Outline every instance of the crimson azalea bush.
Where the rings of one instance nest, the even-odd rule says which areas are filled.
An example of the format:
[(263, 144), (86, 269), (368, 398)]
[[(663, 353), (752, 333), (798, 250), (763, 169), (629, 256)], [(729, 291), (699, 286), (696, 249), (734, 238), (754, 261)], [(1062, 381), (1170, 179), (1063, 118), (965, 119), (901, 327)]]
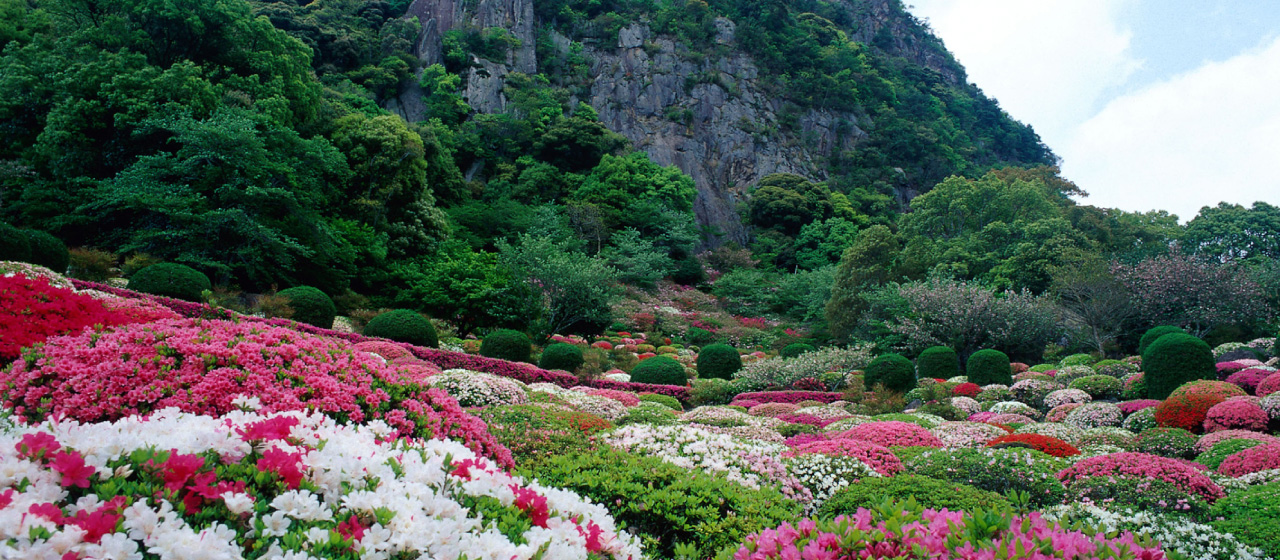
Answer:
[(265, 411), (316, 410), (347, 424), (379, 419), (389, 423), (400, 437), (455, 439), (504, 466), (512, 466), (511, 453), (496, 441), (481, 421), (463, 411), (456, 401), (442, 390), (427, 388), (419, 370), (394, 368), (368, 353), (355, 351), (345, 342), (304, 334), (291, 329), (217, 320), (170, 319), (146, 324), (125, 325), (107, 333), (87, 333), (53, 338), (0, 374), (0, 385), (8, 388), (2, 403), (21, 419), (35, 422), (55, 415), (85, 422), (108, 421), (170, 407), (197, 414), (220, 415), (235, 410), (234, 401), (241, 396), (259, 398)]
[(952, 388), (952, 395), (973, 398), (978, 396), (982, 390), (980, 386), (974, 383), (968, 382), (962, 383)]
[(1268, 377), (1275, 373), (1274, 370), (1259, 368), (1247, 368), (1232, 374), (1226, 380), (1227, 382), (1237, 385), (1250, 394), (1255, 394), (1260, 383)]
[(88, 327), (111, 327), (126, 324), (149, 321), (165, 317), (162, 313), (143, 308), (131, 308), (111, 309), (99, 299), (65, 288), (52, 286), (47, 278), (29, 278), (20, 274), (0, 277), (0, 324), (4, 325), (4, 334), (0, 339), (0, 362), (7, 362), (17, 358), (23, 349), (57, 335), (76, 333)]
[(1174, 427), (1198, 433), (1201, 431), (1210, 408), (1225, 401), (1227, 397), (1211, 392), (1191, 392), (1171, 396), (1156, 407), (1154, 418), (1157, 424), (1163, 427)]
[(1010, 434), (998, 437), (988, 442), (986, 447), (997, 447), (1007, 444), (1022, 444), (1041, 452), (1052, 456), (1061, 458), (1080, 455), (1079, 449), (1060, 439), (1038, 434), (1022, 433), (1020, 434)]
[(1260, 397), (1266, 396), (1280, 391), (1280, 372), (1273, 372), (1260, 382), (1259, 382), (1256, 388), (1256, 395)]
[(1137, 452), (1122, 452), (1093, 457), (1085, 459), (1058, 473), (1058, 478), (1069, 487), (1076, 481), (1089, 477), (1110, 477), (1134, 479), (1151, 479), (1160, 480), (1174, 485), (1186, 492), (1194, 494), (1210, 503), (1225, 495), (1224, 490), (1199, 469), (1204, 466), (1189, 462)]

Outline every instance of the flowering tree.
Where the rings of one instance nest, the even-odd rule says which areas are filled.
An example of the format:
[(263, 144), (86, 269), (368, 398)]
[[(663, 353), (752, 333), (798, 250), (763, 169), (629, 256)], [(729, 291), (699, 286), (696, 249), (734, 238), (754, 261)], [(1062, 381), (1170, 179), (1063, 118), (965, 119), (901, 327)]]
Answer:
[(1264, 320), (1270, 311), (1260, 287), (1235, 263), (1216, 263), (1174, 251), (1167, 255), (1149, 258), (1132, 265), (1117, 262), (1112, 264), (1111, 272), (1130, 292), (1140, 320), (1149, 325), (1179, 325), (1195, 336), (1202, 336), (1218, 325), (1247, 323)]

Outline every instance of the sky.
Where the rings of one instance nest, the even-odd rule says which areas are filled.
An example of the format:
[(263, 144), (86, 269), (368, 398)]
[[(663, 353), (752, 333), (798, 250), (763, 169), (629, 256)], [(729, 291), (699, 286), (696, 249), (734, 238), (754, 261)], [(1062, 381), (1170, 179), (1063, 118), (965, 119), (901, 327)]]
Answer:
[(969, 78), (1012, 117), (1031, 126), (1062, 160), (1062, 175), (1090, 194), (1080, 203), (1133, 211), (1165, 210), (1187, 222), (1203, 207), (1225, 202), (1250, 206), (1257, 200), (1280, 206), (1280, 0), (904, 0), (912, 14), (926, 21), (965, 68)]

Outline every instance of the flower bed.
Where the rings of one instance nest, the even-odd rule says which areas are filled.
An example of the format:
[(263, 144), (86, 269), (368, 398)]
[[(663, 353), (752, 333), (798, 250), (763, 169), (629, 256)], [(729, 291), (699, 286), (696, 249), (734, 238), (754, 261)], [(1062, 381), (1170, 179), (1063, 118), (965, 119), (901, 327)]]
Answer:
[(997, 447), (1007, 444), (1020, 444), (1052, 456), (1062, 458), (1079, 455), (1081, 451), (1070, 444), (1057, 438), (1036, 434), (1023, 433), (1005, 435), (992, 439), (987, 443), (987, 447)]
[(1229, 400), (1212, 406), (1207, 412), (1204, 427), (1205, 432), (1214, 432), (1228, 430), (1245, 430), (1259, 432), (1265, 431), (1270, 420), (1268, 414), (1256, 403), (1243, 400)]
[(1058, 473), (1058, 478), (1068, 486), (1076, 480), (1094, 476), (1108, 476), (1120, 478), (1162, 480), (1180, 488), (1184, 491), (1197, 495), (1211, 503), (1224, 495), (1224, 490), (1191, 463), (1144, 453), (1130, 452), (1122, 452), (1085, 459)]
[(902, 462), (886, 447), (865, 441), (852, 439), (834, 439), (813, 441), (796, 445), (792, 450), (783, 453), (783, 457), (793, 457), (808, 454), (820, 454), (841, 457), (851, 457), (859, 460), (871, 467), (883, 476), (891, 476), (903, 470)]
[(0, 275), (0, 324), (4, 325), (4, 336), (0, 338), (0, 366), (17, 358), (21, 350), (54, 336), (78, 332), (91, 327), (109, 327), (164, 318), (163, 314), (151, 309), (120, 306), (113, 309), (90, 295), (77, 293), (68, 288), (53, 286), (46, 277), (30, 278), (21, 274)]
[(364, 427), (338, 425), (324, 415), (295, 412), (263, 415), (236, 412), (217, 418), (164, 409), (145, 419), (133, 416), (110, 423), (82, 424), (66, 421), (0, 438), (0, 464), (25, 473), (25, 484), (2, 483), (9, 488), (0, 494), (0, 540), (19, 558), (142, 558), (142, 551), (163, 558), (304, 558), (417, 556), (527, 559), (537, 557), (639, 559), (641, 550), (633, 537), (618, 531), (608, 511), (569, 492), (525, 482), (454, 441), (387, 441), (393, 429), (377, 420)]
[(926, 428), (916, 424), (898, 421), (866, 422), (844, 432), (830, 436), (834, 439), (847, 438), (865, 441), (886, 447), (901, 446), (915, 446), (939, 448), (944, 447), (943, 442)]

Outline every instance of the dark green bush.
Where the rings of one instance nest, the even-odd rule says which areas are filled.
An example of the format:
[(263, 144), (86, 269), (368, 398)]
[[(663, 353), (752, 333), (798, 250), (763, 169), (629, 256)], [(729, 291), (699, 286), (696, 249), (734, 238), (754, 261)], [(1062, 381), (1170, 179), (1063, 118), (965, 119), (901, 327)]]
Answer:
[(838, 491), (819, 508), (819, 515), (824, 518), (832, 518), (839, 515), (852, 515), (860, 508), (873, 508), (887, 499), (903, 500), (913, 497), (924, 507), (938, 510), (963, 511), (969, 512), (979, 508), (1002, 509), (1012, 507), (1006, 498), (996, 493), (979, 489), (966, 484), (911, 474), (901, 474), (893, 477), (872, 477), (864, 478)]
[(1217, 379), (1215, 360), (1211, 348), (1203, 341), (1191, 335), (1179, 333), (1171, 333), (1160, 337), (1148, 346), (1142, 357), (1148, 398), (1161, 400), (1167, 398), (1176, 388), (1190, 381)]
[(204, 274), (188, 266), (175, 263), (159, 263), (139, 270), (129, 281), (129, 288), (135, 291), (190, 301), (201, 301), (203, 291), (212, 289), (210, 279)]
[(583, 351), (577, 346), (565, 343), (555, 343), (546, 347), (543, 351), (538, 364), (539, 368), (550, 370), (561, 370), (573, 373), (584, 363)]
[(1280, 534), (1280, 482), (1272, 482), (1267, 484), (1250, 487), (1233, 492), (1226, 497), (1217, 501), (1210, 510), (1211, 525), (1216, 529), (1230, 533), (1246, 544), (1259, 547), (1271, 558), (1280, 558), (1280, 540), (1275, 537)]
[(438, 346), (438, 337), (434, 326), (425, 318), (415, 311), (404, 309), (396, 309), (381, 314), (373, 318), (364, 328), (363, 334), (369, 336), (387, 338), (395, 341), (433, 348)]
[(641, 402), (653, 402), (661, 404), (670, 408), (675, 411), (679, 412), (683, 411), (683, 407), (678, 399), (666, 395), (662, 395), (654, 393), (642, 393), (638, 395)]
[(1195, 462), (1207, 466), (1211, 470), (1216, 471), (1223, 461), (1231, 455), (1236, 453), (1263, 444), (1259, 441), (1250, 439), (1232, 439), (1219, 442), (1209, 450), (1195, 457)]
[(59, 274), (67, 274), (70, 260), (70, 254), (68, 248), (61, 240), (49, 233), (37, 230), (21, 230), (27, 235), (30, 246), (30, 262), (50, 269)]
[(697, 547), (696, 558), (711, 558), (722, 549), (739, 544), (747, 535), (768, 528), (773, 528), (785, 521), (793, 522), (802, 515), (801, 507), (771, 487), (753, 490), (720, 476), (697, 469), (690, 470), (667, 463), (656, 457), (636, 455), (603, 448), (592, 453), (557, 456), (540, 464), (537, 469), (519, 473), (537, 478), (541, 484), (572, 491), (607, 508), (617, 521), (640, 537), (647, 555), (656, 558), (674, 558), (674, 546), (679, 543)]
[(780, 352), (780, 356), (784, 358), (793, 358), (805, 353), (814, 351), (815, 347), (809, 344), (803, 343), (793, 343), (784, 347)]
[(1072, 503), (1086, 500), (1102, 507), (1114, 506), (1122, 509), (1129, 508), (1148, 511), (1158, 511), (1190, 515), (1200, 519), (1208, 510), (1208, 504), (1201, 498), (1171, 483), (1157, 479), (1133, 479), (1103, 476), (1081, 478), (1073, 481), (1067, 491), (1067, 502)]
[(723, 405), (731, 402), (736, 396), (744, 391), (741, 385), (732, 381), (720, 379), (694, 379), (689, 392), (689, 403), (691, 407), (714, 405)]
[(1009, 491), (1018, 491), (1030, 494), (1033, 503), (1039, 506), (1060, 504), (1065, 493), (1065, 488), (1055, 474), (1070, 465), (1070, 461), (1053, 457), (1040, 451), (1025, 449), (988, 449), (958, 449), (936, 450), (922, 453), (904, 462), (905, 471), (934, 478), (968, 484), (982, 490), (1003, 494)]
[(984, 349), (976, 352), (969, 357), (966, 364), (966, 374), (970, 382), (983, 386), (992, 384), (1013, 385), (1011, 363), (1007, 355), (1002, 352), (991, 349)]
[(1187, 334), (1185, 330), (1176, 326), (1158, 326), (1147, 330), (1140, 339), (1138, 350), (1138, 355), (1143, 355), (1150, 344), (1154, 342), (1164, 335), (1174, 333)]
[(916, 369), (918, 378), (950, 379), (961, 375), (959, 358), (954, 350), (945, 346), (934, 346), (924, 350), (916, 359)]
[(31, 262), (31, 246), (30, 239), (24, 231), (5, 223), (0, 223), (0, 261)]
[(890, 353), (878, 357), (871, 361), (865, 369), (864, 378), (864, 384), (868, 389), (872, 389), (879, 384), (888, 390), (900, 393), (904, 393), (916, 387), (915, 367), (910, 360), (898, 354)]
[(632, 369), (630, 373), (633, 383), (642, 383), (685, 386), (688, 381), (684, 366), (674, 359), (662, 356), (657, 356), (643, 360)]
[(319, 289), (309, 286), (298, 286), (278, 292), (278, 295), (287, 299), (289, 305), (294, 311), (292, 319), (299, 322), (327, 329), (332, 328), (337, 311), (333, 300)]
[(529, 362), (532, 349), (532, 342), (526, 333), (510, 329), (499, 329), (484, 337), (479, 352), (482, 356), (501, 359), (516, 362)]
[(734, 373), (742, 368), (741, 356), (737, 350), (731, 346), (723, 344), (713, 344), (702, 348), (697, 357), (697, 367), (698, 377), (704, 379), (716, 378), (721, 379), (731, 379)]
[(690, 327), (683, 338), (686, 343), (692, 345), (704, 345), (713, 343), (716, 339), (714, 334), (698, 327)]

